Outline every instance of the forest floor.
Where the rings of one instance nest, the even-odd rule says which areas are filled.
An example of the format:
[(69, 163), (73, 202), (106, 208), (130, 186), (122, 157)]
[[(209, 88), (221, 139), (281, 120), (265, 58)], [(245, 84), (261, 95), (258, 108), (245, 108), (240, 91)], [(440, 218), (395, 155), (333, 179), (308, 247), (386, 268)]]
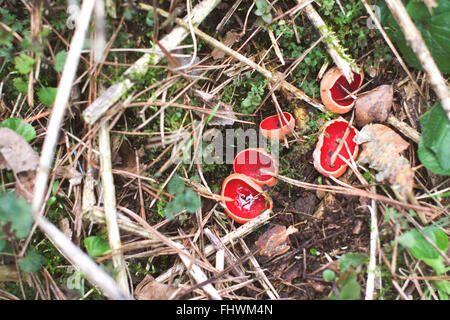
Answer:
[[(331, 119), (352, 120), (352, 111), (341, 115), (321, 111), (320, 83), (326, 71), (335, 65), (324, 40), (305, 12), (308, 1), (269, 1), (273, 5), (256, 6), (253, 1), (220, 1), (199, 25), (199, 29), (240, 55), (230, 56), (198, 34), (190, 34), (158, 63), (152, 64), (142, 73), (126, 73), (155, 43), (155, 39), (168, 46), (175, 36), (166, 37), (178, 26), (175, 21), (156, 14), (146, 6), (133, 1), (116, 2), (116, 7), (107, 6), (105, 13), (104, 49), (98, 63), (94, 58), (95, 45), (103, 39), (92, 23), (87, 34), (56, 145), (41, 212), (70, 240), (113, 277), (120, 278), (116, 283), (138, 299), (281, 299), (304, 300), (339, 299), (444, 299), (449, 286), (448, 272), (441, 273), (401, 242), (415, 230), (423, 231), (422, 214), (446, 236), (441, 247), (437, 236), (430, 236), (441, 250), (434, 259), (448, 268), (448, 232), (449, 178), (429, 171), (419, 161), (417, 151), (421, 117), (438, 99), (425, 72), (410, 68), (411, 80), (369, 16), (363, 2), (325, 0), (313, 6), (339, 40), (348, 63), (357, 65), (364, 74), (363, 93), (387, 84), (393, 87), (392, 106), (384, 123), (401, 137), (408, 147), (401, 151), (413, 175), (411, 182), (414, 201), (399, 197), (389, 179), (376, 180), (377, 170), (364, 163), (349, 167), (344, 175), (336, 179), (320, 174), (314, 166), (313, 154), (323, 125)], [(35, 1), (42, 4), (42, 12), (23, 1), (0, 1), (2, 18), (0, 50), (0, 122), (9, 119), (23, 119), (34, 128), (35, 134), (28, 143), (41, 156), (54, 108), (56, 89), (67, 68), (64, 64), (74, 32), (72, 14), (65, 1)], [(0, 299), (105, 299), (107, 295), (66, 252), (50, 241), (49, 233), (34, 225), (29, 235), (20, 236), (0, 220)], [(281, 111), (292, 113), (296, 121), (295, 132), (280, 140), (278, 152), (279, 171), (276, 185), (263, 191), (274, 201), (270, 216), (259, 218), (256, 223), (239, 224), (228, 216), (220, 200), (222, 183), (233, 171), (233, 163), (224, 159), (227, 151), (237, 154), (239, 145), (253, 146), (252, 141), (240, 141), (241, 135), (227, 145), (226, 136), (239, 130), (258, 133), (260, 121)], [(31, 205), (36, 173), (21, 176), (2, 164), (0, 153), (1, 191), (14, 190)], [(111, 98), (111, 88), (127, 79), (134, 83), (97, 121), (87, 122), (84, 111), (99, 97)], [(205, 149), (218, 139), (222, 139), (223, 162), (194, 161), (200, 146)], [(272, 74), (284, 74), (286, 82), (302, 91), (306, 100), (285, 86), (272, 89), (277, 84), (240, 57), (249, 59)], [(113, 228), (104, 221), (108, 209), (118, 214), (120, 253), (111, 249)], [(152, 1), (181, 19), (187, 15), (186, 1)], [(17, 159), (32, 159), (35, 153), (27, 149)], [(211, 239), (214, 235), (227, 250), (215, 247)], [(397, 154), (378, 155), (389, 162)], [(205, 137), (207, 132), (215, 133), (214, 141)], [(194, 9), (200, 1), (188, 1)], [(114, 184), (105, 182), (111, 173)], [(194, 66), (188, 65), (194, 54)]]

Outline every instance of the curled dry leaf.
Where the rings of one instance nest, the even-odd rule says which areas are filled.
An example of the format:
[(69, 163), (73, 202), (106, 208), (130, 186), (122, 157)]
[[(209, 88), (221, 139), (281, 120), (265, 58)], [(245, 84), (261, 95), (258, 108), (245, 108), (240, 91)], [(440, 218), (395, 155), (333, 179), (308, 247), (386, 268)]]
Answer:
[(362, 144), (362, 151), (357, 161), (363, 164), (368, 163), (369, 167), (378, 171), (375, 177), (377, 181), (381, 181), (388, 179), (392, 189), (401, 202), (411, 198), (414, 178), (414, 174), (407, 159), (400, 155), (401, 152), (408, 148), (409, 144), (399, 135), (387, 126), (380, 124), (368, 124), (362, 128), (360, 132), (355, 136), (354, 141), (359, 144)]
[(276, 256), (280, 255), (288, 251), (290, 247), (290, 242), (288, 236), (291, 234), (298, 232), (298, 231), (295, 227), (291, 226), (286, 229), (286, 227), (281, 225), (275, 225), (259, 237), (255, 244), (259, 250), (259, 254), (270, 258)]
[(357, 126), (362, 127), (369, 123), (374, 122), (384, 122), (387, 118), (389, 113), (392, 106), (393, 96), (393, 85), (381, 85), (372, 90), (364, 93), (358, 96), (355, 105), (355, 119)]
[(0, 169), (6, 169), (14, 171), (17, 174), (26, 171), (32, 171), (36, 170), (39, 164), (39, 157), (37, 153), (20, 134), (8, 128), (0, 128)]
[(29, 202), (31, 202), (34, 188), (34, 182), (36, 174), (36, 170), (39, 164), (39, 156), (36, 152), (21, 135), (8, 128), (0, 128), (0, 169), (5, 169), (12, 170), (16, 177), (16, 191), (18, 195), (24, 197)]
[(135, 298), (138, 300), (162, 300), (175, 299), (176, 293), (179, 290), (176, 287), (164, 284), (157, 281), (150, 275), (146, 275), (144, 279), (136, 286), (135, 293)]

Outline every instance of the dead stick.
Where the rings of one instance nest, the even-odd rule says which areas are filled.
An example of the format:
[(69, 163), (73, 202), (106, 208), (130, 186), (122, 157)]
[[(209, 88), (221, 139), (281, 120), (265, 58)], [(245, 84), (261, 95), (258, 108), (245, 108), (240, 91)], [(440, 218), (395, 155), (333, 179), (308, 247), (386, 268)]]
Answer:
[[(331, 167), (334, 167), (334, 163), (344, 144), (344, 143), (346, 140), (350, 131), (353, 121), (355, 112), (353, 110), (352, 115), (352, 116), (344, 134), (340, 141), (338, 146), (333, 154), (331, 158)], [(351, 156), (350, 153), (349, 156)]]

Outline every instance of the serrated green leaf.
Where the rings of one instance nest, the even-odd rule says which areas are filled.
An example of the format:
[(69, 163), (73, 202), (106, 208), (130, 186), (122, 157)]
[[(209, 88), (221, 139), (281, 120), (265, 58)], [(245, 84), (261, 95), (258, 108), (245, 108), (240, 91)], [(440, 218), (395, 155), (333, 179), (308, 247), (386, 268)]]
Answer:
[(24, 238), (29, 234), (33, 222), (33, 218), (31, 213), (31, 209), (27, 202), (23, 199), (18, 197), (14, 194), (9, 192), (2, 194), (0, 192), (0, 224), (4, 226), (9, 223), (12, 230), (14, 231), (17, 238)]
[(67, 56), (67, 52), (65, 51), (59, 51), (55, 56), (55, 60), (54, 67), (55, 71), (60, 72), (62, 72), (64, 68), (65, 61)]
[(336, 276), (334, 271), (327, 269), (323, 271), (322, 276), (324, 280), (330, 282), (334, 280)]
[(29, 142), (33, 140), (36, 136), (36, 132), (33, 126), (28, 123), (24, 122), (22, 119), (16, 118), (8, 118), (1, 123), (0, 127), (6, 127), (12, 130), (13, 130), (25, 138), (27, 142)]
[(340, 270), (341, 272), (345, 272), (349, 270), (351, 266), (356, 268), (357, 267), (364, 264), (368, 262), (368, 256), (365, 254), (351, 252), (341, 256), (339, 260)]
[(16, 89), (20, 92), (26, 94), (28, 91), (28, 83), (26, 82), (21, 78), (14, 78), (13, 80), (13, 84)]
[(175, 174), (169, 182), (167, 188), (168, 192), (173, 195), (175, 195), (183, 192), (184, 190), (184, 183), (179, 176), (180, 175)]
[(45, 258), (38, 253), (34, 248), (30, 248), (30, 249), (27, 254), (22, 260), (19, 264), (20, 269), (25, 272), (27, 273), (31, 273), (39, 271), (39, 270), (45, 262)]
[(14, 62), (16, 70), (20, 73), (23, 74), (28, 74), (31, 70), (31, 68), (35, 62), (35, 59), (23, 53), (19, 56), (14, 58)]
[(92, 236), (85, 238), (83, 242), (86, 248), (88, 254), (92, 257), (96, 257), (104, 255), (106, 252), (110, 250), (110, 247), (104, 236)]
[(442, 107), (440, 102), (438, 102), (428, 111), (421, 117), (420, 122), (422, 133), (418, 151), (419, 159), (426, 167), (436, 173), (435, 170), (444, 174), (449, 174), (450, 168), (450, 121)]
[[(423, 261), (430, 266), (433, 267), (438, 274), (443, 274), (445, 271), (445, 266), (443, 262), (443, 258), (439, 253), (425, 238), (417, 229), (411, 229), (399, 237), (399, 243), (408, 249), (415, 258)], [(443, 231), (433, 226), (423, 228), (423, 232), (438, 248), (444, 252), (446, 252), (448, 245), (448, 237)]]
[(56, 96), (57, 90), (57, 88), (51, 87), (43, 87), (38, 91), (38, 95), (40, 102), (46, 106), (51, 106), (54, 102)]
[(188, 212), (193, 213), (195, 213), (200, 207), (201, 209), (201, 202), (200, 198), (197, 193), (190, 189), (188, 189), (184, 195), (184, 204)]
[(344, 275), (341, 275), (340, 279), (339, 279), (342, 283), (340, 286), (339, 294), (338, 299), (341, 300), (356, 300), (360, 298), (361, 291), (361, 287), (357, 281), (357, 274), (353, 272), (349, 272)]

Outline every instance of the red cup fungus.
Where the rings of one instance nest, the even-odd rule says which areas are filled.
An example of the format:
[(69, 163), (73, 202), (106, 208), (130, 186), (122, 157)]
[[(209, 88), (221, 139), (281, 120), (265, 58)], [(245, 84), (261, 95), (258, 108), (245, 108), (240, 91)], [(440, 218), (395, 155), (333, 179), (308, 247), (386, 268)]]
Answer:
[[(234, 173), (227, 177), (222, 184), (222, 190), (221, 192), (222, 198), (221, 202), (225, 210), (230, 217), (237, 222), (243, 224), (258, 216), (266, 210), (271, 210), (273, 205), (272, 199), (267, 195), (259, 185), (250, 178), (244, 174)], [(226, 199), (231, 199), (233, 200), (226, 201)]]
[[(355, 91), (361, 86), (364, 78), (364, 74), (362, 71), (359, 73), (353, 72), (353, 82), (349, 84), (345, 77), (337, 67), (333, 67), (326, 72), (323, 77), (320, 84), (320, 93), (322, 102), (327, 109), (338, 114), (342, 114), (351, 110), (355, 104), (355, 99), (351, 97), (348, 97), (348, 92), (353, 93)], [(347, 92), (342, 88), (346, 88)]]
[(274, 115), (267, 118), (263, 120), (260, 124), (260, 130), (263, 136), (270, 140), (279, 140), (290, 134), (291, 130), (289, 126), (293, 129), (295, 128), (295, 118), (291, 114), (287, 112), (283, 112), (284, 117), (287, 119), (287, 123), (281, 115)]
[(352, 140), (358, 132), (354, 127), (351, 127), (343, 145), (335, 159), (334, 164), (332, 162), (333, 155), (337, 149), (342, 138), (343, 138), (349, 124), (346, 120), (334, 119), (336, 120), (331, 120), (325, 123), (319, 136), (317, 144), (313, 154), (313, 161), (315, 169), (324, 175), (328, 176), (328, 174), (336, 178), (344, 174), (348, 165), (346, 164), (344, 160), (339, 157), (339, 155), (345, 159), (350, 161), (350, 156), (346, 146), (346, 143), (353, 159), (356, 159), (359, 149), (359, 145)]
[(270, 154), (266, 152), (263, 148), (250, 148), (242, 151), (237, 154), (234, 160), (233, 165), (234, 172), (244, 174), (250, 178), (260, 186), (266, 185), (270, 187), (274, 186), (276, 182), (276, 178), (268, 174), (261, 173), (259, 169), (264, 169), (273, 173), (277, 173), (278, 164), (276, 160), (272, 158)]

